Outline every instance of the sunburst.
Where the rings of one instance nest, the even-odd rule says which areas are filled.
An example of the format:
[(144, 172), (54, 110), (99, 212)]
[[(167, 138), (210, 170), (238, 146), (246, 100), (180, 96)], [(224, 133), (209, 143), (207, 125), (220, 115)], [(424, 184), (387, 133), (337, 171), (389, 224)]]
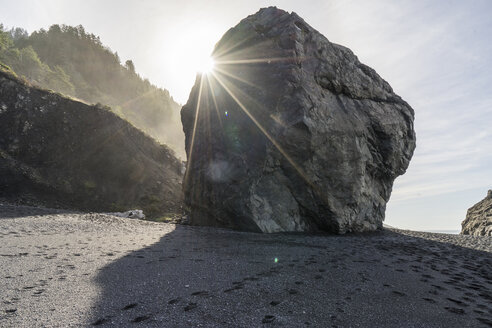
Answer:
[[(222, 127), (222, 115), (219, 113), (227, 113), (227, 109), (221, 109), (218, 105), (215, 93), (219, 86), (227, 93), (247, 116), (290, 164), (304, 181), (320, 196), (324, 195), (321, 191), (311, 180), (301, 167), (288, 153), (274, 137), (273, 137), (240, 99), (241, 97), (248, 98), (248, 103), (259, 104), (238, 87), (234, 87), (233, 83), (221, 77), (228, 77), (240, 82), (250, 87), (261, 88), (255, 83), (237, 75), (231, 72), (242, 65), (268, 64), (279, 62), (297, 62), (305, 60), (307, 58), (290, 57), (255, 58), (243, 59), (227, 59), (223, 57), (220, 59), (211, 59), (209, 63), (204, 66), (200, 80), (198, 95), (195, 111), (195, 117), (187, 163), (189, 168), (193, 159), (192, 155), (195, 144), (196, 131), (199, 126), (198, 122), (200, 113), (200, 108), (204, 92), (211, 95), (220, 126)], [(210, 130), (210, 125), (199, 125)], [(206, 131), (207, 135), (211, 136), (212, 131)], [(204, 84), (204, 77), (206, 77), (206, 83)], [(187, 178), (185, 178), (185, 185), (187, 182)]]

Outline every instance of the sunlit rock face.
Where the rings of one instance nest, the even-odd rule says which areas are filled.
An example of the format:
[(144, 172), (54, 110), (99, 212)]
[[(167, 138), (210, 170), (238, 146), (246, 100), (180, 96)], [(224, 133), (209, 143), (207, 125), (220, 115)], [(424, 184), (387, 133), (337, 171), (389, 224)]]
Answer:
[(394, 179), (405, 172), (415, 148), (414, 112), (374, 70), (360, 63), (355, 55), (347, 48), (331, 43), (296, 14), (270, 7), (246, 18), (227, 32), (217, 44), (213, 54), (216, 64), (214, 72), (198, 77), (188, 100), (181, 113), (186, 140), (188, 165), (184, 180), (185, 202), (193, 224), (219, 226), (243, 230), (269, 232), (294, 231), (327, 231), (337, 233), (375, 230), (381, 227)]
[(467, 214), (465, 219), (462, 223), (462, 229), (461, 234), (467, 235), (486, 236), (492, 236), (492, 190), (489, 190), (486, 197), (481, 201), (476, 204), (469, 209), (468, 208)]

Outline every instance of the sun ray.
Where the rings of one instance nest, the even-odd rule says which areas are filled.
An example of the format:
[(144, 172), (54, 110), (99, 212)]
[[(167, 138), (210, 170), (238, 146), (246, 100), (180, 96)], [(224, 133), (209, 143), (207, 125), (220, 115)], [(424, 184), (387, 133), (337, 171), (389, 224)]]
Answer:
[(259, 89), (261, 89), (260, 87), (251, 82), (239, 77), (238, 76), (228, 72), (225, 70), (218, 68), (220, 67), (215, 67), (215, 71), (217, 71), (221, 73), (246, 84), (252, 87)]
[[(253, 36), (249, 36), (251, 37), (241, 39), (239, 42), (233, 44), (228, 47), (223, 47), (222, 49), (218, 49), (214, 50), (213, 56), (216, 58), (219, 58), (223, 56), (230, 55), (230, 52), (234, 50), (236, 48), (248, 41), (253, 39)], [(232, 53), (234, 53), (238, 51), (237, 49), (236, 51)]]
[(259, 129), (270, 141), (284, 157), (294, 168), (303, 179), (307, 183), (316, 191), (320, 194), (322, 194), (319, 189), (308, 177), (303, 170), (288, 154), (281, 146), (266, 130), (257, 120), (246, 107), (238, 98), (213, 71), (212, 74), (218, 82), (231, 97), (238, 105), (243, 111), (253, 122)]
[(210, 75), (207, 75), (208, 84), (209, 88), (209, 92), (211, 93), (213, 102), (215, 107), (215, 111), (216, 111), (221, 128), (223, 128), (222, 118), (219, 111), (213, 87), (212, 86), (212, 82), (210, 79)]
[(307, 57), (272, 57), (268, 58), (258, 58), (248, 59), (226, 60), (216, 60), (216, 64), (219, 65), (225, 65), (246, 64), (270, 63), (279, 62), (285, 62), (296, 61), (294, 62), (300, 61), (298, 60), (303, 61), (307, 59)]
[(192, 158), (192, 154), (194, 146), (195, 137), (197, 126), (198, 119), (200, 108), (201, 97), (202, 93), (203, 81), (203, 75), (200, 75), (200, 81), (198, 97), (196, 106), (194, 123), (193, 126), (192, 136), (190, 146), (189, 152), (187, 160), (187, 164), (184, 182), (184, 185), (186, 185), (188, 181), (189, 177), (189, 169), (191, 164)]
[[(201, 123), (208, 139), (205, 140), (206, 154), (206, 158), (211, 159), (212, 157), (212, 135), (211, 120), (210, 118), (211, 114), (210, 110), (202, 111), (202, 116)], [(206, 92), (202, 94), (204, 104), (206, 104), (206, 108), (208, 108), (210, 103), (209, 98), (210, 91), (210, 87), (208, 82), (208, 78), (203, 82), (203, 88)], [(204, 76), (208, 77), (208, 74)], [(203, 74), (202, 77), (203, 80)]]
[[(219, 50), (214, 53), (214, 58), (218, 59), (237, 58), (254, 58), (260, 53), (264, 53), (265, 48), (271, 49), (272, 47), (271, 41), (266, 39), (262, 41), (255, 40), (254, 36), (246, 38), (231, 47), (227, 48), (227, 52)], [(251, 44), (246, 46), (238, 47), (243, 44), (250, 41), (255, 41)], [(224, 47), (224, 45), (219, 45), (220, 47)]]
[[(256, 107), (264, 111), (265, 112), (269, 110), (262, 104), (258, 102), (258, 101), (242, 91), (236, 87), (237, 94), (238, 93), (240, 93), (243, 97), (248, 99), (248, 101), (253, 103)], [(278, 117), (272, 114), (270, 114), (270, 118), (271, 118), (280, 125), (284, 127), (288, 126), (287, 125), (287, 122), (283, 121)], [(280, 101), (280, 98), (279, 98), (276, 105), (275, 109), (277, 109)]]

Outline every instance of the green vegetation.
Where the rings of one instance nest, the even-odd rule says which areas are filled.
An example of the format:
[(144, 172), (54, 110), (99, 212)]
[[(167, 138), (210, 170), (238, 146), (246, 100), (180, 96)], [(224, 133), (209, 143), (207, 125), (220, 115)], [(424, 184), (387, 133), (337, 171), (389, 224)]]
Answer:
[(0, 23), (0, 67), (8, 66), (11, 70), (31, 83), (45, 89), (50, 89), (68, 96), (82, 100), (88, 103), (98, 103), (110, 106), (114, 112), (157, 140), (168, 145), (175, 150), (178, 156), (184, 157), (184, 137), (181, 126), (179, 112), (180, 106), (173, 100), (168, 91), (152, 85), (147, 79), (143, 79), (136, 71), (132, 60), (128, 60), (122, 66), (119, 56), (103, 45), (99, 37), (85, 31), (82, 26), (53, 25), (47, 30), (42, 29), (29, 35), (25, 30), (18, 28), (7, 30)]
[(86, 182), (85, 180), (83, 184), (86, 189), (91, 189), (91, 190), (96, 188), (97, 186), (97, 184), (93, 181), (91, 181), (87, 180)]

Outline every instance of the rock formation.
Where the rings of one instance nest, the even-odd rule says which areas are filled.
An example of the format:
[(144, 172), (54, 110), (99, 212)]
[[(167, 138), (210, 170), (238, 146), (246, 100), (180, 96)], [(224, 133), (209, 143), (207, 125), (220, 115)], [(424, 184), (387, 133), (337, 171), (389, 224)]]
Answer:
[(465, 220), (462, 223), (462, 229), (461, 234), (465, 235), (488, 236), (492, 236), (492, 190), (488, 190), (487, 196), (484, 199), (468, 209)]
[(119, 217), (135, 219), (141, 219), (141, 220), (145, 219), (145, 215), (142, 210), (129, 210), (131, 211), (121, 212), (116, 212), (104, 213), (106, 214), (115, 216)]
[(337, 233), (375, 230), (381, 227), (394, 179), (405, 172), (415, 149), (414, 112), (373, 69), (361, 63), (348, 48), (331, 43), (296, 14), (269, 7), (246, 18), (224, 35), (214, 49), (215, 70), (211, 74), (198, 76), (187, 103), (181, 110), (188, 161), (184, 182), (185, 203), (192, 224), (219, 226), (243, 230), (269, 232), (292, 231), (327, 231)]
[(69, 99), (58, 94), (29, 86), (8, 72), (0, 71), (0, 197), (15, 201), (19, 200), (47, 206), (99, 211), (120, 211), (140, 207), (149, 216), (177, 211), (181, 205), (182, 164), (168, 147), (159, 144), (102, 106), (91, 106)]

